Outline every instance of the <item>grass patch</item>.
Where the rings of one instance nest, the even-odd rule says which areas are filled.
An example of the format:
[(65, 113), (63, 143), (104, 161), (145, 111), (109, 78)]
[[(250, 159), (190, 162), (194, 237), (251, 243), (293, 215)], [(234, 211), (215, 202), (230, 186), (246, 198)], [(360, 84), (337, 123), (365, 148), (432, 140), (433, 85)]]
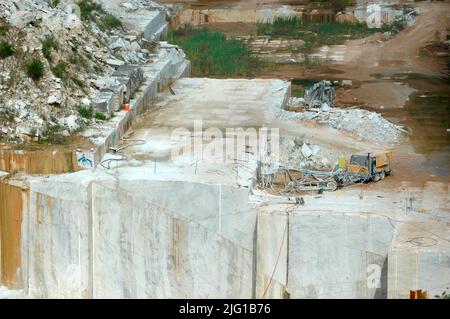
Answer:
[(5, 36), (8, 32), (9, 31), (8, 24), (1, 22), (0, 23), (0, 36)]
[(44, 74), (44, 64), (38, 59), (31, 59), (26, 65), (26, 72), (29, 77), (35, 80), (37, 80), (41, 78)]
[(74, 52), (70, 54), (69, 59), (69, 63), (73, 65), (78, 71), (81, 71), (81, 69), (84, 69), (89, 72), (91, 71), (91, 69), (87, 60), (81, 55), (78, 52)]
[(85, 83), (75, 76), (71, 76), (70, 78), (73, 83), (79, 87), (83, 89), (84, 87), (85, 89)]
[(260, 67), (259, 60), (252, 56), (249, 48), (242, 42), (235, 39), (227, 39), (225, 34), (217, 32), (209, 32), (206, 28), (200, 29), (194, 29), (189, 26), (174, 32), (170, 32), (168, 38), (169, 42), (179, 45), (183, 48), (192, 64), (193, 75), (198, 76), (250, 76), (254, 70)]
[(81, 117), (85, 118), (90, 119), (94, 116), (94, 112), (91, 106), (88, 107), (80, 106), (78, 109), (78, 111)]
[(55, 38), (51, 35), (50, 36), (46, 36), (45, 38), (42, 42), (42, 51), (45, 58), (50, 62), (52, 62), (53, 57), (52, 56), (52, 50), (58, 51), (57, 50), (59, 49), (59, 45)]
[(99, 23), (99, 27), (102, 31), (116, 29), (122, 28), (122, 23), (119, 19), (114, 16), (110, 14), (106, 14), (101, 20), (101, 23)]
[(80, 16), (83, 21), (91, 21), (96, 23), (100, 30), (104, 31), (109, 31), (109, 30), (122, 28), (122, 22), (118, 18), (113, 15), (106, 13), (101, 4), (97, 4), (89, 0), (82, 0), (77, 3), (80, 9)]
[(82, 0), (77, 3), (80, 9), (80, 15), (81, 19), (85, 21), (94, 20), (94, 12), (102, 13), (106, 13), (105, 12), (101, 5), (99, 4), (94, 3), (88, 0)]
[(105, 114), (101, 112), (95, 112), (94, 117), (96, 118), (94, 119), (101, 120), (105, 120), (107, 119)]
[(94, 71), (96, 74), (100, 74), (100, 75), (104, 74), (104, 69), (101, 67), (97, 65), (93, 65), (95, 66), (93, 67)]
[[(299, 49), (303, 52), (307, 53), (322, 45), (334, 45), (343, 43), (347, 39), (358, 39), (363, 38), (380, 31), (380, 30), (369, 28), (365, 23), (333, 22), (318, 23), (306, 21), (296, 17), (288, 18), (279, 17), (275, 19), (273, 23), (257, 23), (257, 31), (258, 35), (263, 35), (275, 37), (302, 39), (305, 43), (303, 47)], [(381, 31), (384, 32), (388, 30), (385, 26)]]
[(6, 41), (2, 41), (0, 44), (0, 59), (3, 59), (13, 55), (14, 54), (14, 50), (12, 44)]
[(44, 140), (50, 143), (55, 144), (60, 144), (64, 141), (64, 137), (62, 134), (63, 130), (64, 132), (64, 127), (58, 124), (48, 126), (47, 127), (43, 133), (42, 138)]
[(49, 5), (54, 8), (57, 7), (60, 2), (60, 0), (49, 0)]
[(68, 65), (66, 62), (62, 61), (61, 61), (50, 69), (52, 70), (52, 71), (55, 76), (61, 79), (65, 80), (67, 77), (66, 68), (67, 70)]

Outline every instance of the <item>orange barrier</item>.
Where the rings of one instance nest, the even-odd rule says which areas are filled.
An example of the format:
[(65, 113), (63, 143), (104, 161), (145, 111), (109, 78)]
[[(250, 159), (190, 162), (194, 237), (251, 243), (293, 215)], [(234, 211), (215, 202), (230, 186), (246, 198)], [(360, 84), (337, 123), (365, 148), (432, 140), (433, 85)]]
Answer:
[(416, 291), (410, 290), (410, 299), (428, 299), (428, 293), (427, 291), (417, 290)]

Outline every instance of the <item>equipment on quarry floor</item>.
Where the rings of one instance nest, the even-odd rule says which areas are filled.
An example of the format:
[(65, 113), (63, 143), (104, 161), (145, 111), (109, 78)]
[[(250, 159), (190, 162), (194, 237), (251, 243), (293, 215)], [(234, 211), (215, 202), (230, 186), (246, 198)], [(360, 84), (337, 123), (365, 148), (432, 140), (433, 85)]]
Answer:
[(334, 107), (336, 98), (335, 91), (330, 81), (323, 80), (315, 84), (311, 88), (307, 90), (304, 97), (307, 108), (322, 108), (323, 105), (326, 104), (330, 107)]
[(345, 169), (346, 173), (347, 171), (346, 177), (351, 179), (351, 181), (370, 180), (377, 182), (385, 178), (385, 176), (390, 174), (392, 170), (393, 154), (392, 150), (373, 154), (369, 153), (365, 154), (355, 154), (351, 156), (349, 163), (345, 163), (340, 160), (338, 165), (340, 169)]
[[(370, 181), (377, 182), (385, 178), (385, 176), (390, 174), (392, 170), (393, 154), (392, 150), (374, 154), (369, 153), (365, 154), (353, 154), (348, 162), (343, 156), (339, 157), (338, 165), (331, 171), (326, 171), (303, 169), (285, 166), (281, 166), (277, 173), (284, 172), (286, 175), (286, 180), (289, 180), (285, 187), (284, 192), (301, 191), (334, 191), (341, 187), (344, 187), (352, 184)], [(267, 184), (262, 187), (272, 186)]]
[[(290, 180), (285, 189), (285, 191), (289, 192), (294, 190), (303, 191), (326, 190), (331, 191), (335, 191), (338, 187), (338, 182), (334, 174), (334, 172), (318, 171), (302, 169), (285, 168), (285, 171), (288, 176)], [(301, 177), (297, 179), (293, 177), (293, 172), (301, 173)]]

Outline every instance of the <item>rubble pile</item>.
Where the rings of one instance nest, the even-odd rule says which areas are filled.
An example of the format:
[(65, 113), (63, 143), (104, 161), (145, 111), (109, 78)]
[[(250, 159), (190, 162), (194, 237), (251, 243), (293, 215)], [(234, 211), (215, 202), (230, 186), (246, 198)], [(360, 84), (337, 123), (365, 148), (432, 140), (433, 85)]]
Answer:
[[(156, 47), (136, 31), (126, 31), (121, 27), (106, 27), (102, 22), (107, 12), (100, 9), (90, 13), (90, 18), (82, 17), (76, 0), (63, 0), (56, 2), (41, 0), (0, 0), (0, 43), (10, 43), (14, 53), (5, 57), (0, 56), (0, 140), (22, 143), (41, 138), (45, 139), (49, 132), (65, 136), (97, 121), (90, 116), (81, 116), (80, 107), (92, 108), (94, 101), (102, 91), (112, 90), (105, 84), (119, 67), (129, 65), (139, 65), (151, 61)], [(33, 60), (39, 60), (43, 66), (43, 74), (34, 79), (27, 74), (27, 65)], [(117, 84), (127, 86), (127, 81), (122, 75), (116, 74)], [(134, 69), (132, 76), (141, 77), (140, 73)], [(122, 93), (127, 94), (125, 88)]]
[[(348, 109), (332, 108), (325, 110), (318, 108), (313, 108), (309, 109), (304, 109), (300, 112), (295, 112), (284, 110), (278, 110), (277, 117), (283, 120), (314, 121), (315, 123), (354, 134), (357, 139), (379, 143), (394, 143), (399, 141), (407, 132), (404, 128), (390, 122), (377, 113), (361, 109)], [(294, 103), (298, 101), (302, 103), (302, 99), (295, 99), (288, 103), (291, 109), (295, 109)], [(296, 108), (301, 110), (301, 104)]]
[(330, 164), (331, 164), (327, 157), (328, 154), (324, 154), (323, 150), (319, 146), (308, 143), (297, 137), (281, 136), (280, 139), (280, 156), (279, 161), (285, 165), (295, 168), (316, 169), (325, 168), (329, 168)]

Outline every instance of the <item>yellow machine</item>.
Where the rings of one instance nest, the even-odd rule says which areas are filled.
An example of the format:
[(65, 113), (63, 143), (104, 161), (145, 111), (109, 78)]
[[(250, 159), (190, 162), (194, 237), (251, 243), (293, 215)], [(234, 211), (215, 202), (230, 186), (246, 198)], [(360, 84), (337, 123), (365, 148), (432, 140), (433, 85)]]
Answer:
[(352, 155), (348, 164), (342, 156), (339, 159), (339, 168), (344, 169), (356, 178), (364, 179), (367, 180), (371, 179), (376, 182), (383, 179), (392, 172), (393, 156), (393, 152), (391, 150), (373, 154), (372, 153), (360, 154), (356, 154)]
[[(306, 169), (302, 169), (290, 167), (284, 167), (286, 174), (290, 180), (286, 187), (286, 191), (290, 192), (294, 190), (301, 191), (327, 190), (332, 191), (356, 183), (364, 182), (372, 180), (377, 182), (383, 179), (392, 172), (393, 156), (393, 151), (386, 151), (378, 153), (353, 154), (348, 162), (343, 155), (339, 157), (338, 164), (332, 171), (323, 171)], [(300, 177), (295, 177), (292, 172), (300, 173)]]

